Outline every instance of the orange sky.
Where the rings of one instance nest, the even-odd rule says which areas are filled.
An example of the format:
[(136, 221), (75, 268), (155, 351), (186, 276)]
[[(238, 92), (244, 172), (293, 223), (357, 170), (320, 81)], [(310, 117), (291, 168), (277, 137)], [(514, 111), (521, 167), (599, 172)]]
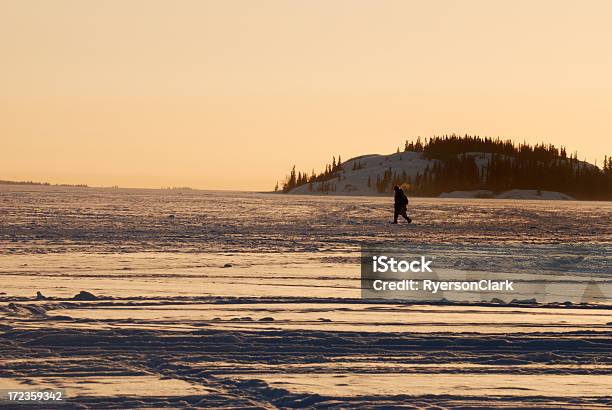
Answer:
[(319, 169), (336, 153), (345, 159), (363, 153), (390, 153), (407, 138), (454, 132), (506, 137), (533, 142), (543, 141), (565, 146), (592, 161), (612, 152), (612, 1), (332, 1), (266, 1), (0, 0), (0, 179), (7, 179), (147, 187), (180, 186), (217, 189), (268, 190), (295, 164), (300, 169)]

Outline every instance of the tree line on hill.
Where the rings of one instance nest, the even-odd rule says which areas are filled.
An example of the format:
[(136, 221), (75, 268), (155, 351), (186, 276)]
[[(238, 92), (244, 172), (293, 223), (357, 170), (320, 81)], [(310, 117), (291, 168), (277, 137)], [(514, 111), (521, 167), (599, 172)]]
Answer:
[[(577, 152), (568, 155), (565, 147), (558, 148), (551, 144), (538, 144), (532, 145), (524, 142), (517, 144), (512, 141), (475, 136), (460, 136), (453, 134), (405, 142), (404, 151), (421, 152), (425, 158), (432, 160), (432, 164), (414, 176), (408, 175), (404, 172), (399, 173), (391, 168), (384, 171), (382, 175), (376, 175), (374, 182), (371, 175), (368, 180), (368, 186), (380, 193), (389, 192), (394, 185), (402, 185), (411, 195), (428, 196), (436, 196), (443, 192), (462, 190), (487, 190), (498, 192), (513, 189), (531, 189), (563, 192), (580, 199), (595, 199), (608, 200), (612, 199), (612, 157), (605, 156), (603, 169), (579, 160)], [(301, 185), (309, 184), (309, 191), (333, 192), (337, 189), (333, 178), (340, 180), (343, 166), (339, 156), (337, 163), (334, 156), (332, 163), (327, 165), (321, 174), (296, 172), (294, 167), (282, 187), (282, 192), (288, 192)], [(476, 153), (486, 153), (485, 161), (476, 161)], [(361, 163), (353, 162), (352, 170), (361, 169)]]
[(286, 193), (299, 186), (309, 184), (309, 190), (312, 192), (314, 188), (314, 184), (318, 182), (316, 190), (319, 192), (332, 192), (336, 190), (336, 185), (330, 182), (331, 179), (339, 177), (339, 173), (343, 170), (343, 165), (340, 154), (336, 162), (336, 156), (332, 157), (332, 162), (325, 165), (325, 170), (317, 174), (313, 169), (310, 174), (298, 171), (297, 174), (294, 165), (281, 188), (277, 182), (274, 191), (276, 192), (280, 191)]
[[(488, 190), (496, 192), (514, 189), (532, 189), (562, 192), (583, 199), (612, 199), (612, 158), (605, 157), (602, 169), (583, 161), (579, 161), (577, 152), (568, 155), (565, 147), (558, 148), (551, 144), (532, 144), (522, 143), (516, 144), (510, 140), (493, 139), (487, 137), (450, 135), (441, 137), (433, 137), (423, 143), (418, 138), (416, 142), (406, 142), (405, 150), (421, 151), (426, 158), (434, 160), (432, 167), (426, 167), (422, 175), (417, 173), (415, 181), (404, 180), (408, 183), (408, 191), (414, 194), (426, 196), (454, 190)], [(474, 156), (468, 153), (487, 153), (486, 164), (478, 165)]]

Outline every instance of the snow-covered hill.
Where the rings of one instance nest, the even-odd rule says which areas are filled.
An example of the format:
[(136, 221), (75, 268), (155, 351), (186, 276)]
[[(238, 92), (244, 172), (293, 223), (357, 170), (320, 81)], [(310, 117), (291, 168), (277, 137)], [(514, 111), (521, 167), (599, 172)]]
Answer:
[[(390, 169), (399, 175), (404, 172), (414, 180), (418, 172), (422, 175), (427, 165), (432, 166), (435, 160), (429, 160), (424, 158), (422, 153), (418, 152), (400, 152), (388, 155), (381, 155), (375, 154), (356, 157), (344, 162), (339, 176), (328, 181), (329, 184), (335, 185), (335, 192), (329, 193), (336, 195), (381, 195), (377, 192), (375, 184), (377, 175), (382, 177), (383, 173)], [(297, 187), (289, 192), (292, 194), (315, 194), (320, 193), (321, 182), (314, 182), (311, 188), (310, 183)], [(370, 186), (368, 186), (368, 177), (370, 180)]]
[[(377, 176), (381, 178), (385, 172), (390, 170), (394, 174), (401, 175), (405, 174), (411, 181), (415, 181), (417, 174), (423, 175), (427, 165), (431, 168), (436, 160), (426, 159), (422, 152), (399, 152), (387, 155), (372, 154), (356, 157), (344, 162), (338, 176), (323, 182), (316, 182), (299, 186), (291, 190), (289, 194), (325, 194), (322, 183), (333, 187), (328, 193), (332, 195), (389, 195), (389, 193), (379, 193), (376, 187)], [(483, 190), (473, 191), (456, 191), (440, 194), (441, 197), (520, 199), (574, 199), (567, 195), (559, 192), (514, 189), (514, 190), (498, 193)], [(467, 152), (466, 155), (473, 157), (478, 168), (485, 167), (493, 154), (478, 152)], [(593, 165), (579, 160), (580, 166), (593, 167)]]

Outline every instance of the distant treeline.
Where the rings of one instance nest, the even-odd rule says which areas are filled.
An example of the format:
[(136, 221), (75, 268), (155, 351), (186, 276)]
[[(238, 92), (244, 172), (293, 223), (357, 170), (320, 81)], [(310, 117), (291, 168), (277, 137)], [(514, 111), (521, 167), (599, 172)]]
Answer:
[[(577, 152), (568, 155), (564, 147), (558, 148), (551, 144), (538, 144), (532, 145), (525, 143), (516, 144), (512, 141), (475, 136), (459, 136), (452, 134), (428, 139), (405, 142), (404, 151), (421, 152), (425, 158), (432, 160), (432, 165), (412, 177), (403, 172), (399, 173), (390, 168), (381, 175), (370, 176), (367, 184), (381, 193), (390, 191), (394, 185), (403, 185), (411, 195), (436, 196), (443, 192), (459, 190), (488, 190), (496, 192), (514, 189), (531, 189), (563, 192), (580, 199), (589, 199), (612, 200), (612, 157), (605, 156), (603, 169), (579, 160)], [(307, 183), (320, 182), (317, 186), (318, 192), (325, 188), (329, 191), (335, 191), (335, 185), (331, 182), (343, 169), (340, 160), (336, 163), (335, 159), (331, 166), (327, 165), (324, 173), (307, 175), (301, 172), (295, 173), (295, 166), (282, 188), (283, 192), (287, 192), (296, 187)], [(485, 158), (478, 161), (476, 153), (485, 153)]]
[(0, 184), (9, 185), (24, 185), (45, 186), (49, 186), (72, 187), (88, 187), (88, 185), (84, 184), (51, 184), (47, 182), (24, 181), (16, 181), (0, 180)]

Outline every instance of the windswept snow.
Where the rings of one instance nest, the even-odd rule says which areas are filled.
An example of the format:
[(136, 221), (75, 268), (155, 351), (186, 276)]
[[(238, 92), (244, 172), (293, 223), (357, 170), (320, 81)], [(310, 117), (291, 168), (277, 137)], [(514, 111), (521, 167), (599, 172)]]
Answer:
[[(609, 408), (612, 385), (610, 275), (612, 249), (611, 202), (557, 202), (471, 199), (413, 199), (409, 208), (415, 224), (391, 226), (392, 198), (318, 197), (187, 191), (117, 190), (47, 187), (0, 187), (0, 374), (0, 390), (64, 389), (67, 401), (59, 405), (33, 404), (22, 408), (343, 408), (411, 406), (415, 408)], [(362, 245), (394, 245), (439, 255), (444, 270), (488, 269), (521, 277), (536, 292), (543, 280), (553, 285), (546, 294), (486, 295), (468, 302), (360, 300), (359, 250)], [(0, 400), (0, 408), (16, 408), (8, 403)]]

